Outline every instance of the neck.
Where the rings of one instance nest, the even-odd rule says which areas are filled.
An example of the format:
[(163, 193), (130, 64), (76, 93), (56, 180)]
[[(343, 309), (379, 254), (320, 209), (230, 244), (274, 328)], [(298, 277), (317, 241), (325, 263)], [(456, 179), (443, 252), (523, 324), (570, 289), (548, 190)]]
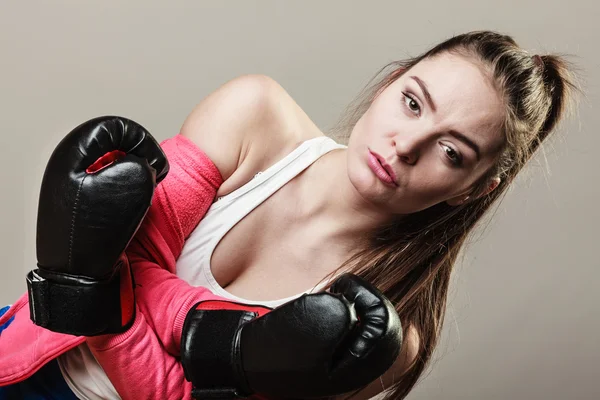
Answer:
[(320, 233), (332, 239), (336, 238), (342, 240), (351, 246), (391, 218), (389, 214), (385, 214), (373, 204), (364, 199), (352, 184), (348, 176), (347, 170), (346, 149), (331, 151), (317, 160), (305, 173), (299, 188), (300, 212), (304, 220), (318, 223)]

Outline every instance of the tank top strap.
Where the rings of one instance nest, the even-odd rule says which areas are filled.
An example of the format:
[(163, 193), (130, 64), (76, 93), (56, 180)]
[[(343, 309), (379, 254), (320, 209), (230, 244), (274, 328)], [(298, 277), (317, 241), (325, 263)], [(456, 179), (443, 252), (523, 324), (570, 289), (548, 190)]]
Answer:
[(249, 196), (260, 202), (264, 201), (268, 197), (277, 190), (283, 186), (325, 154), (333, 150), (347, 147), (339, 144), (329, 137), (325, 136), (321, 136), (304, 141), (289, 154), (265, 170), (257, 173), (252, 180), (234, 191), (224, 196), (219, 197), (213, 206), (215, 209), (232, 202), (241, 197), (245, 197), (245, 202), (248, 198), (247, 193), (254, 192), (255, 194)]

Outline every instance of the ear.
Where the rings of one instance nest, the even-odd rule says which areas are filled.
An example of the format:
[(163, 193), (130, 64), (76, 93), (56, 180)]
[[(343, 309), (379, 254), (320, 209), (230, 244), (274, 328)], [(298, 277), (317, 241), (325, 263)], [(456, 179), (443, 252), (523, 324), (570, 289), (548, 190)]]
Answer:
[(501, 181), (500, 177), (495, 177), (490, 179), (487, 189), (481, 194), (477, 197), (479, 198), (485, 196), (490, 193), (498, 187)]
[[(457, 206), (468, 203), (472, 199), (470, 191), (454, 197), (446, 201), (448, 205), (453, 206)], [(474, 198), (475, 199), (485, 196), (490, 193), (498, 187), (501, 181), (500, 177), (495, 177), (490, 179), (486, 190)]]

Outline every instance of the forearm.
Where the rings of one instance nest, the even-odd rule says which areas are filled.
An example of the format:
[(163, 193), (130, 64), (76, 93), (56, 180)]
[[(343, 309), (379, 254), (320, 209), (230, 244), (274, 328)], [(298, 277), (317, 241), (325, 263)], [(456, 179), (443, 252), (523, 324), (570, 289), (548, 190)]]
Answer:
[(175, 275), (161, 268), (157, 265), (146, 261), (135, 261), (133, 265), (136, 288), (136, 301), (139, 311), (144, 315), (147, 325), (155, 334), (166, 351), (175, 356), (180, 355), (180, 344), (183, 325), (187, 314), (194, 304), (202, 301), (213, 300), (223, 300), (204, 287), (193, 287)]
[(185, 380), (183, 370), (179, 361), (166, 353), (147, 323), (142, 313), (137, 309), (134, 325), (123, 334), (92, 337), (87, 340), (92, 352), (97, 360), (101, 365), (123, 400), (136, 399), (191, 399), (191, 383)]

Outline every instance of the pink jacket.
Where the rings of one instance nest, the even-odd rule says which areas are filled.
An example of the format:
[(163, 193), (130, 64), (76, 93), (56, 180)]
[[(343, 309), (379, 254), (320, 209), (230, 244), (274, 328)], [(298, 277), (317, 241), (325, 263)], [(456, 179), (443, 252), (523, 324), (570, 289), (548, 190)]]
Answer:
[[(208, 210), (222, 181), (222, 177), (213, 162), (189, 139), (180, 134), (161, 143), (170, 164), (170, 171), (166, 178), (157, 186), (151, 207), (142, 225), (127, 250), (131, 261), (136, 285), (136, 318), (132, 327), (123, 334), (87, 338), (87, 343), (119, 393), (124, 399), (133, 398), (190, 398), (191, 384), (184, 379), (182, 368), (177, 358), (182, 328), (186, 314), (193, 304), (202, 300), (218, 300), (222, 298), (201, 287), (193, 287), (174, 275), (176, 263), (186, 239)], [(14, 316), (14, 320), (0, 335), (0, 387), (27, 379), (47, 362), (84, 342), (86, 338), (51, 332), (35, 325), (30, 320), (27, 294), (24, 294), (0, 319), (0, 326)]]

